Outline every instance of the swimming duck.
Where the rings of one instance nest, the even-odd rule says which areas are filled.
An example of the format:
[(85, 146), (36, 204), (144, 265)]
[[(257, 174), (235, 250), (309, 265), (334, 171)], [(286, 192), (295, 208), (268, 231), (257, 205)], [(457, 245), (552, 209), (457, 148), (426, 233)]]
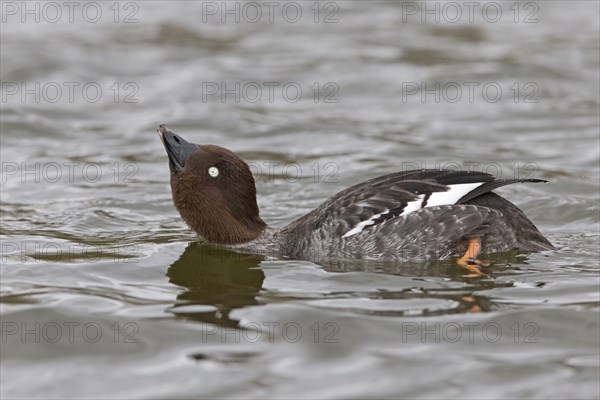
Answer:
[(478, 259), (480, 254), (514, 250), (539, 251), (554, 249), (552, 245), (517, 206), (491, 191), (510, 184), (547, 182), (539, 179), (498, 179), (485, 172), (426, 169), (397, 172), (374, 178), (341, 191), (304, 216), (279, 229), (271, 228), (261, 219), (257, 203), (255, 181), (247, 164), (231, 150), (215, 145), (199, 145), (188, 142), (163, 124), (157, 130), (168, 155), (173, 202), (184, 221), (203, 239), (212, 243), (295, 259), (351, 258), (385, 260), (423, 261), (457, 256), (459, 265), (478, 275), (486, 262)]

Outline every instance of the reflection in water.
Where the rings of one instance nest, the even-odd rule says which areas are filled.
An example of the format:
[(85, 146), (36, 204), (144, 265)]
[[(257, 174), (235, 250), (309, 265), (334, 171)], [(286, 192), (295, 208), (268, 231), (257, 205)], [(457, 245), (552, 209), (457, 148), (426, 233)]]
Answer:
[(489, 266), (481, 268), (482, 276), (471, 276), (467, 271), (456, 264), (455, 259), (445, 260), (435, 260), (421, 263), (415, 262), (382, 261), (342, 259), (336, 259), (324, 260), (318, 263), (328, 272), (367, 272), (384, 273), (394, 275), (426, 277), (440, 277), (467, 282), (482, 281), (489, 280), (505, 274), (504, 270), (508, 267), (514, 271), (515, 268), (513, 264), (527, 264), (527, 258), (530, 253), (522, 251), (513, 251), (509, 252), (494, 253), (485, 255), (485, 260), (491, 262)]
[[(490, 289), (515, 286), (512, 281), (496, 280), (497, 277), (515, 274), (515, 270), (520, 269), (513, 264), (527, 264), (526, 260), (530, 253), (521, 251), (487, 254), (490, 266), (481, 268), (482, 274), (477, 276), (470, 274), (465, 274), (465, 270), (456, 264), (455, 260), (437, 260), (424, 263), (406, 262), (355, 260), (328, 260), (320, 263), (325, 271), (333, 273), (348, 272), (365, 272), (404, 276), (413, 278), (414, 286), (401, 288), (400, 290), (381, 290), (371, 293), (362, 293), (366, 297), (373, 299), (431, 299), (450, 300), (459, 306), (450, 308), (434, 309), (410, 310), (411, 315), (431, 316), (455, 313), (476, 312), (486, 312), (495, 310), (497, 306), (490, 298), (478, 294)], [(420, 287), (419, 282), (436, 281), (441, 279), (462, 283), (461, 287), (453, 287), (429, 289), (424, 285)], [(360, 313), (394, 316), (405, 316), (409, 314), (404, 311), (379, 311), (375, 312), (360, 310)]]
[[(230, 319), (228, 314), (234, 309), (258, 304), (256, 297), (261, 289), (265, 277), (263, 271), (259, 268), (260, 262), (264, 260), (263, 256), (239, 253), (197, 242), (189, 244), (180, 258), (171, 265), (167, 273), (171, 283), (185, 287), (185, 291), (178, 295), (177, 302), (171, 309), (174, 314), (204, 322), (226, 327), (237, 327), (237, 321)], [(200, 312), (191, 305), (210, 306), (209, 310)]]
[[(167, 273), (171, 282), (185, 288), (170, 311), (176, 316), (224, 327), (239, 328), (238, 321), (229, 317), (232, 310), (260, 304), (256, 299), (263, 289), (266, 277), (260, 265), (265, 260), (264, 256), (240, 253), (202, 243), (192, 242), (177, 261), (172, 264)], [(488, 289), (513, 286), (513, 282), (496, 280), (496, 276), (508, 274), (502, 271), (508, 266), (513, 274), (515, 269), (512, 263), (525, 263), (526, 253), (518, 252), (491, 254), (492, 265), (484, 269), (485, 275), (474, 277), (466, 276), (464, 270), (450, 260), (419, 263), (380, 262), (360, 260), (330, 260), (319, 263), (328, 273), (364, 272), (411, 277), (411, 287), (400, 287), (396, 290), (384, 289), (362, 293), (367, 298), (381, 300), (402, 300), (427, 299), (450, 300), (454, 307), (434, 309), (410, 310), (409, 315), (431, 316), (455, 313), (492, 311), (496, 308), (492, 300), (479, 294)], [(405, 311), (395, 310), (363, 310), (353, 310), (360, 313), (394, 316), (408, 315)], [(420, 284), (430, 280), (438, 281), (440, 279), (456, 282), (461, 282), (461, 286), (427, 288), (428, 284)], [(321, 295), (327, 299), (345, 297), (349, 294), (337, 292)], [(286, 296), (281, 293), (270, 293), (274, 297)]]
[[(225, 327), (239, 328), (238, 321), (229, 317), (232, 310), (260, 304), (257, 299), (264, 286), (265, 272), (259, 267), (266, 257), (258, 255), (239, 253), (204, 243), (193, 242), (189, 244), (179, 259), (172, 264), (167, 273), (170, 282), (186, 288), (177, 298), (177, 303), (169, 310), (176, 316)], [(509, 252), (490, 255), (491, 266), (483, 269), (484, 275), (473, 277), (465, 275), (465, 271), (451, 260), (422, 263), (406, 263), (357, 260), (331, 260), (319, 262), (324, 270), (330, 273), (360, 272), (385, 274), (412, 277), (412, 287), (402, 287), (397, 290), (380, 290), (361, 294), (367, 298), (385, 300), (416, 299), (436, 299), (451, 300), (456, 307), (438, 309), (424, 309), (416, 314), (427, 316), (455, 313), (492, 311), (496, 308), (492, 300), (477, 293), (499, 287), (510, 287), (514, 284), (509, 281), (497, 281), (496, 277), (508, 273), (503, 271), (508, 266), (512, 274), (515, 270), (514, 263), (523, 264), (526, 259), (526, 253), (518, 252)], [(439, 279), (462, 283), (461, 286), (429, 288), (419, 283)], [(362, 313), (395, 316), (404, 315), (405, 311), (353, 310)], [(336, 292), (322, 295), (326, 299), (334, 299), (349, 294)], [(272, 294), (275, 298), (283, 294)], [(416, 310), (412, 309), (409, 313), (414, 314)]]

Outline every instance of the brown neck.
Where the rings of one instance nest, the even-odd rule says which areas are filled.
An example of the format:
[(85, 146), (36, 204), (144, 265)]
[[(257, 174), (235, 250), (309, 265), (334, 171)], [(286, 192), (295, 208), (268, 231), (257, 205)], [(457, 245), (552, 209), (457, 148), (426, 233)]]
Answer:
[(184, 217), (189, 226), (198, 233), (202, 237), (212, 243), (232, 245), (235, 244), (242, 244), (256, 239), (264, 230), (267, 226), (265, 222), (258, 216), (254, 218), (241, 220), (235, 218), (229, 213), (222, 213), (216, 214), (207, 212), (202, 220), (196, 220), (193, 218), (188, 219)]
[(258, 207), (255, 206), (243, 211), (224, 202), (219, 201), (215, 202), (207, 201), (203, 197), (192, 199), (185, 196), (180, 196), (176, 187), (174, 194), (174, 202), (176, 207), (187, 224), (202, 237), (210, 242), (218, 244), (242, 244), (254, 240), (267, 228), (267, 224), (262, 220), (258, 214)]

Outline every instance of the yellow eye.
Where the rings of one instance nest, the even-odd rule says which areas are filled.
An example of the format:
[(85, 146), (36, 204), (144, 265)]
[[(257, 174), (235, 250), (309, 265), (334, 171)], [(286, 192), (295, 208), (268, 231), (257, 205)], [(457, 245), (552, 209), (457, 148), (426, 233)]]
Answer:
[(213, 166), (214, 167), (210, 167), (208, 170), (209, 175), (214, 178), (218, 176), (219, 175), (219, 171), (218, 168)]

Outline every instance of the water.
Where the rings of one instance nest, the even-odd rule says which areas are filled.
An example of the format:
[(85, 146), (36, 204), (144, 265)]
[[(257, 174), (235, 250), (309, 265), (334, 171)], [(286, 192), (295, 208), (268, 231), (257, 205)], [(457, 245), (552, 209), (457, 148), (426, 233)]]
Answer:
[[(413, 2), (296, 2), (303, 14), (296, 23), (295, 5), (274, 9), (271, 23), (263, 2), (259, 21), (245, 3), (238, 3), (240, 23), (224, 13), (220, 2), (122, 2), (97, 4), (103, 14), (96, 23), (93, 6), (75, 8), (71, 23), (67, 7), (58, 2), (63, 19), (51, 24), (57, 14), (39, 4), (38, 14), (25, 15), (20, 2), (2, 2), (2, 146), (1, 393), (3, 398), (190, 398), (194, 397), (277, 398), (401, 397), (406, 398), (599, 398), (599, 266), (599, 27), (597, 2), (502, 2), (476, 6), (470, 23), (468, 6), (458, 2), (462, 17), (440, 3), (428, 3), (434, 14), (427, 14)], [(415, 166), (483, 169), (502, 177), (546, 178), (550, 184), (513, 185), (499, 192), (521, 207), (558, 249), (540, 254), (494, 254), (490, 277), (470, 279), (450, 261), (420, 264), (333, 261), (323, 265), (233, 253), (200, 244), (179, 217), (171, 202), (166, 155), (154, 129), (163, 122), (192, 142), (220, 144), (241, 154), (256, 174), (261, 214), (271, 226), (283, 226), (343, 188), (375, 176)]]

